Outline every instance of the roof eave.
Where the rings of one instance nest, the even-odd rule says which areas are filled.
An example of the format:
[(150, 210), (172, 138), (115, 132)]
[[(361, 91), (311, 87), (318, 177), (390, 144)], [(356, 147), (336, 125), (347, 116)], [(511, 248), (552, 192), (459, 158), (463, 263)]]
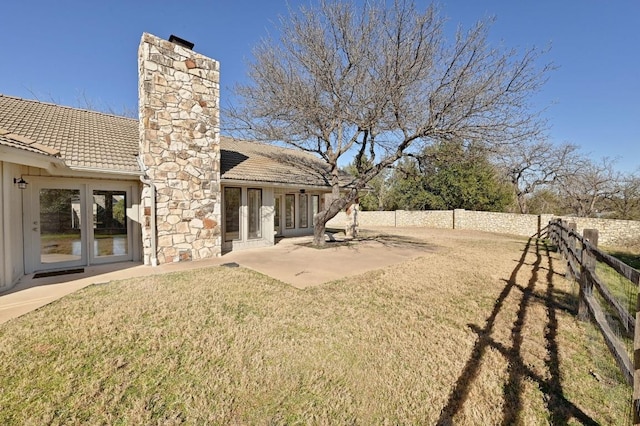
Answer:
[(74, 172), (74, 175), (102, 175), (106, 174), (114, 177), (118, 176), (131, 178), (135, 177), (136, 178), (143, 175), (142, 171), (138, 170), (107, 169), (103, 168), (96, 167), (76, 166), (70, 166), (69, 169), (70, 171)]
[(300, 189), (319, 190), (331, 191), (331, 187), (327, 185), (300, 184), (296, 183), (260, 180), (238, 179), (233, 179), (221, 177), (221, 183), (224, 184), (239, 185), (246, 186), (251, 185), (267, 187), (292, 188)]
[(60, 158), (42, 153), (38, 153), (19, 148), (0, 145), (1, 161), (33, 167), (44, 169), (50, 171), (59, 168), (66, 168), (64, 161)]

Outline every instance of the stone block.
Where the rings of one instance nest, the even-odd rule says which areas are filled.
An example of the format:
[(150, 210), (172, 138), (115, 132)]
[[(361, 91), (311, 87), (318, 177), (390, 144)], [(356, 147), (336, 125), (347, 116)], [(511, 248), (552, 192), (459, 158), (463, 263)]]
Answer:
[(205, 247), (199, 250), (198, 249), (199, 258), (204, 259), (210, 258), (213, 257), (213, 253), (211, 250), (211, 249)]
[(183, 221), (182, 221), (178, 223), (177, 223), (175, 227), (177, 232), (184, 235), (190, 233), (190, 228), (188, 223)]
[(162, 220), (158, 220), (156, 226), (158, 229), (158, 233), (163, 232), (168, 232), (172, 230), (173, 228), (173, 226), (169, 223), (166, 222)]
[(173, 236), (171, 235), (165, 235), (167, 236), (162, 236), (158, 238), (158, 246), (164, 248), (171, 247), (173, 244)]
[(181, 222), (181, 218), (179, 215), (171, 214), (173, 215), (168, 215), (165, 220), (166, 220), (166, 222), (172, 225), (175, 225)]
[(179, 71), (186, 72), (188, 71), (188, 69), (185, 63), (185, 62), (178, 60), (174, 60), (173, 63), (173, 67), (174, 69)]
[(178, 254), (179, 260), (180, 262), (187, 261), (191, 261), (192, 259), (192, 253), (191, 249), (183, 249), (179, 251), (179, 256)]

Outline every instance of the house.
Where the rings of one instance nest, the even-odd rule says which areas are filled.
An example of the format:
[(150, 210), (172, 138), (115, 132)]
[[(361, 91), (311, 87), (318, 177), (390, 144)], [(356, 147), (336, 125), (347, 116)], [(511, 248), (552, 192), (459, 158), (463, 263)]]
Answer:
[(313, 233), (312, 217), (323, 207), (324, 195), (330, 191), (323, 163), (311, 155), (300, 151), (219, 136), (219, 78), (217, 62), (195, 52), (181, 39), (169, 41), (144, 33), (139, 50), (139, 120), (35, 101), (0, 95), (0, 287), (0, 291), (10, 288), (25, 274), (122, 261), (141, 261), (150, 265), (215, 257), (226, 251), (273, 245), (277, 236), (295, 236)]

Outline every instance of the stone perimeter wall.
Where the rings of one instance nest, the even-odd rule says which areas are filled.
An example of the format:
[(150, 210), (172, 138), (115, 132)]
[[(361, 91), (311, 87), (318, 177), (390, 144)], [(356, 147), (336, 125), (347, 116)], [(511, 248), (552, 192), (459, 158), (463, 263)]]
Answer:
[[(559, 217), (552, 215), (529, 215), (459, 210), (435, 211), (366, 211), (358, 213), (358, 220), (360, 227), (421, 227), (445, 229), (462, 229), (501, 233), (529, 237), (538, 233), (539, 227), (543, 228), (552, 220)], [(605, 219), (570, 217), (561, 217), (564, 221), (576, 223), (578, 232), (583, 233), (585, 229), (599, 229), (599, 243), (603, 245), (615, 246), (638, 245), (640, 241), (640, 221), (615, 220)], [(346, 215), (342, 212), (329, 222), (327, 226), (338, 228), (344, 227)]]
[[(139, 81), (140, 154), (148, 176), (156, 188), (157, 236), (157, 259), (159, 264), (215, 257), (221, 254), (221, 209), (219, 129), (219, 66), (218, 62), (179, 45), (146, 33), (142, 37), (138, 53)], [(151, 236), (154, 231), (150, 226), (151, 204), (151, 188), (145, 184), (142, 196), (142, 204), (144, 208), (143, 237), (144, 259), (146, 265), (153, 257), (151, 251)]]

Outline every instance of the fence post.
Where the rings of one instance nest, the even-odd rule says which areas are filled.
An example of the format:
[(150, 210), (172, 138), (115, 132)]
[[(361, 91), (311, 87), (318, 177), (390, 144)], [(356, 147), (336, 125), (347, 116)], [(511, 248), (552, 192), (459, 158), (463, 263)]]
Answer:
[(582, 321), (587, 321), (589, 318), (589, 313), (585, 298), (591, 296), (593, 289), (593, 284), (589, 276), (589, 272), (593, 273), (596, 265), (596, 260), (594, 255), (591, 251), (586, 243), (597, 248), (598, 242), (598, 229), (585, 229), (583, 233), (584, 240), (582, 250), (581, 270), (579, 282), (580, 286), (579, 295), (578, 319)]
[(640, 425), (640, 292), (637, 297), (635, 321), (634, 344), (633, 360), (634, 366), (633, 391), (632, 403), (633, 417), (633, 425)]
[(575, 222), (567, 223), (567, 229), (571, 230), (567, 233), (565, 253), (566, 263), (565, 279), (574, 279), (572, 266), (573, 255), (575, 252), (576, 244), (576, 240), (575, 235), (570, 232), (570, 231), (576, 231), (577, 226)]
[(633, 395), (632, 400), (633, 422), (634, 425), (640, 425), (640, 292), (637, 297), (635, 321), (634, 344), (633, 360), (634, 366)]

